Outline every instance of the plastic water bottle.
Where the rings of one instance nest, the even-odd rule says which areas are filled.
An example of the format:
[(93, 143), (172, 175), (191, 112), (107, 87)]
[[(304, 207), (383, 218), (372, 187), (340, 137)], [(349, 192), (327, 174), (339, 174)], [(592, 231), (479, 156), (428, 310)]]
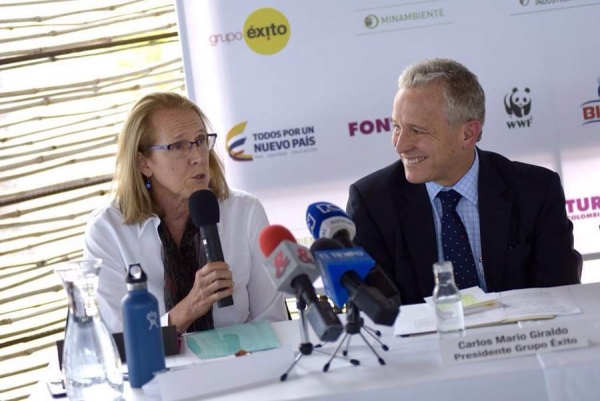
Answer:
[(435, 279), (435, 287), (433, 293), (433, 300), (435, 305), (437, 330), (441, 338), (462, 336), (465, 329), (463, 305), (460, 292), (454, 281), (453, 266), (450, 261), (435, 263), (433, 267)]
[(123, 317), (125, 352), (130, 384), (134, 388), (139, 388), (154, 378), (154, 374), (165, 369), (165, 361), (160, 318), (157, 298), (147, 291), (147, 277), (140, 264), (131, 264), (129, 268), (126, 280), (128, 293), (123, 299), (121, 304)]

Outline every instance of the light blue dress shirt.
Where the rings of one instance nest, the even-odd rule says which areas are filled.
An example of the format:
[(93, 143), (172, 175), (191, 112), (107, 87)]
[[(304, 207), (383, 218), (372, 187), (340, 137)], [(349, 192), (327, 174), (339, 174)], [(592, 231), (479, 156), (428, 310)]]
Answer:
[(442, 208), (441, 201), (437, 198), (437, 194), (441, 191), (445, 191), (453, 189), (462, 195), (462, 197), (457, 205), (456, 210), (462, 221), (467, 233), (471, 247), (478, 276), (480, 288), (487, 292), (487, 288), (484, 275), (481, 245), (479, 212), (478, 205), (478, 184), (479, 162), (477, 153), (475, 150), (475, 159), (472, 165), (465, 175), (452, 187), (444, 187), (432, 182), (427, 182), (426, 186), (432, 207), (433, 211), (438, 254), (438, 261), (444, 261), (441, 234), (441, 224)]

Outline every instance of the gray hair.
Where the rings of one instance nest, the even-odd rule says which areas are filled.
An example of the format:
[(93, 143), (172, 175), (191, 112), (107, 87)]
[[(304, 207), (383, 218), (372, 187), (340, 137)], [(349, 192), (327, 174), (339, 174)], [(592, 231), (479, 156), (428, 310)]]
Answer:
[(400, 89), (420, 88), (432, 84), (439, 84), (446, 103), (444, 112), (449, 124), (453, 126), (475, 120), (480, 122), (483, 127), (485, 120), (485, 94), (476, 76), (463, 65), (451, 59), (435, 58), (420, 61), (407, 67), (402, 73), (397, 83)]

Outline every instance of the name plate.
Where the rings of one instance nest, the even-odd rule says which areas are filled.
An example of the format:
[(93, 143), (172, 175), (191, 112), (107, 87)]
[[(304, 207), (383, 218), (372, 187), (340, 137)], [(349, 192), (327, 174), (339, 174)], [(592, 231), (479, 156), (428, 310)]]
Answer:
[(468, 333), (463, 337), (440, 339), (440, 349), (442, 360), (445, 364), (451, 364), (475, 362), (502, 358), (515, 357), (543, 352), (568, 349), (588, 346), (588, 340), (584, 326), (573, 322), (547, 324), (508, 330), (480, 333)]

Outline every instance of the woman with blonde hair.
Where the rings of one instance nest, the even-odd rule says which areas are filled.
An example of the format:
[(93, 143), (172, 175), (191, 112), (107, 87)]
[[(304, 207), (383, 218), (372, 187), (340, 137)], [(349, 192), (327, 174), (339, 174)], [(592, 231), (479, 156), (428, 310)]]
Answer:
[[(263, 266), (264, 258), (258, 246), (258, 237), (261, 230), (269, 224), (263, 206), (253, 195), (228, 188), (221, 163), (213, 149), (217, 134), (207, 132), (210, 123), (202, 112), (191, 100), (174, 93), (154, 93), (145, 96), (134, 105), (127, 118), (118, 139), (115, 197), (110, 203), (94, 211), (88, 223), (85, 236), (84, 257), (102, 259), (98, 292), (100, 312), (112, 332), (122, 331), (120, 303), (126, 292), (125, 278), (129, 264), (140, 263), (148, 278), (148, 290), (158, 298), (162, 325), (175, 325), (179, 332), (204, 330), (258, 320), (287, 320), (284, 298), (272, 285)], [(220, 214), (219, 233), (226, 262), (206, 262), (199, 232), (191, 221), (188, 206), (189, 195), (200, 189), (210, 189), (219, 200)], [(212, 308), (216, 302), (231, 295), (234, 301), (232, 307)]]

